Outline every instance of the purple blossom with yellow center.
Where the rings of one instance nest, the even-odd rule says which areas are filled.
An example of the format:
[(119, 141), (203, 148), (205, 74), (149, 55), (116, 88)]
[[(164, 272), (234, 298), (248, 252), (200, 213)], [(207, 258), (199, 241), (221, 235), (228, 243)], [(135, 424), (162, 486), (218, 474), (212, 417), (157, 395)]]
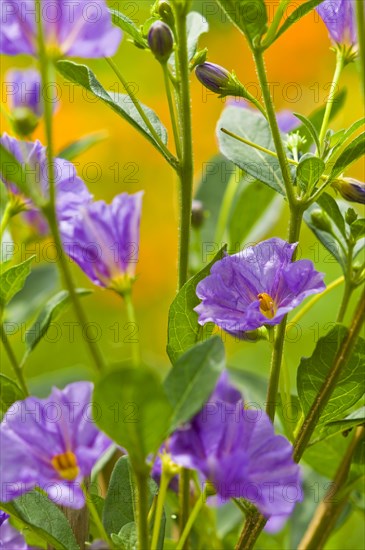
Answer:
[(321, 4), (316, 7), (316, 10), (324, 22), (328, 30), (332, 40), (337, 43), (347, 43), (354, 44), (357, 42), (357, 38), (355, 16), (355, 10), (353, 0), (324, 0)]
[(22, 534), (15, 529), (9, 522), (9, 515), (4, 512), (0, 510), (0, 548), (4, 550), (27, 550), (28, 546)]
[[(41, 14), (46, 48), (49, 55), (60, 56), (92, 58), (107, 57), (115, 54), (119, 45), (122, 35), (120, 30), (112, 25), (111, 16), (105, 0), (82, 0), (78, 2), (71, 2), (67, 0), (41, 0)], [(27, 54), (37, 56), (38, 52), (35, 0), (2, 0), (1, 7), (0, 53), (8, 55)]]
[(95, 464), (112, 443), (96, 426), (91, 415), (91, 400), (93, 385), (88, 382), (78, 382), (67, 385), (62, 391), (54, 387), (48, 399), (40, 399), (32, 397), (14, 403), (6, 413), (0, 427), (0, 447), (8, 451), (1, 456), (0, 468), (1, 472), (1, 501), (5, 502), (10, 501), (38, 486), (47, 493), (50, 499), (61, 505), (77, 509), (83, 507), (85, 500), (81, 484), (84, 477), (89, 476)]
[(254, 330), (264, 325), (278, 325), (286, 314), (299, 305), (307, 296), (321, 292), (325, 289), (323, 274), (316, 271), (312, 262), (308, 260), (291, 261), (298, 243), (291, 244), (278, 238), (273, 238), (262, 242), (255, 246), (250, 246), (237, 254), (227, 256), (214, 264), (209, 275), (197, 285), (196, 294), (203, 301), (194, 309), (199, 315), (199, 323), (203, 325), (211, 321), (231, 334), (242, 338), (246, 331)]
[[(33, 192), (37, 193), (41, 198), (46, 200), (49, 194), (48, 163), (46, 149), (39, 141), (31, 142), (21, 141), (4, 134), (0, 139), (0, 143), (4, 146), (23, 167), (25, 174), (25, 181)], [(56, 207), (58, 220), (62, 229), (63, 224), (73, 217), (80, 206), (91, 201), (92, 197), (82, 179), (77, 176), (75, 166), (65, 159), (55, 158), (54, 162), (56, 194)], [(30, 199), (24, 197), (24, 202), (27, 209), (25, 215), (26, 221), (45, 235), (48, 231), (48, 227), (43, 216)], [(13, 194), (20, 195), (20, 191), (12, 180), (16, 173), (17, 167), (4, 164), (4, 172), (0, 172), (0, 176)]]
[(231, 498), (244, 498), (255, 504), (266, 518), (273, 518), (271, 528), (275, 530), (275, 524), (279, 527), (292, 512), (296, 503), (302, 499), (300, 476), (300, 469), (292, 457), (292, 446), (282, 435), (275, 435), (273, 426), (266, 413), (260, 410), (245, 409), (240, 392), (231, 384), (225, 371), (221, 376), (213, 393), (204, 407), (190, 422), (184, 425), (173, 434), (167, 443), (167, 450), (174, 462), (186, 468), (197, 470), (203, 478), (213, 484), (217, 493), (216, 501), (224, 503)]
[(67, 223), (63, 232), (63, 240), (65, 249), (68, 254), (80, 267), (95, 285), (114, 289), (122, 294), (129, 290), (135, 275), (136, 264), (138, 260), (140, 223), (143, 191), (133, 194), (123, 193), (115, 197), (110, 205), (100, 200), (84, 206), (79, 209), (78, 214)]

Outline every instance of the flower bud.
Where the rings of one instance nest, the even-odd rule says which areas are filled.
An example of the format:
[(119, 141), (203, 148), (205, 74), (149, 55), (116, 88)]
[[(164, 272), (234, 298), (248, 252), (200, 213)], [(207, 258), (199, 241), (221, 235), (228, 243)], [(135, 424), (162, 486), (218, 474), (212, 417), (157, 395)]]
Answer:
[(350, 202), (365, 204), (365, 184), (353, 178), (343, 178), (333, 181), (332, 185), (341, 195), (344, 198)]
[(332, 225), (330, 220), (327, 214), (321, 210), (319, 209), (315, 209), (311, 214), (311, 221), (314, 226), (318, 229), (322, 231), (324, 231), (328, 233), (332, 233)]
[(196, 75), (198, 79), (206, 88), (222, 97), (229, 96), (243, 97), (247, 99), (247, 92), (236, 76), (234, 72), (230, 73), (224, 68), (216, 64), (208, 62), (198, 65), (195, 70)]
[(39, 123), (39, 119), (29, 108), (25, 107), (17, 107), (12, 111), (11, 115), (12, 119), (11, 120), (15, 133), (22, 137), (26, 137), (33, 133)]
[(193, 200), (192, 203), (191, 221), (192, 225), (193, 228), (197, 229), (201, 227), (204, 221), (204, 209), (203, 204), (201, 201), (197, 200)]
[(348, 225), (350, 225), (356, 221), (358, 217), (358, 216), (357, 212), (352, 208), (349, 208), (346, 212), (345, 216), (345, 220)]
[(174, 42), (172, 33), (169, 27), (165, 23), (161, 21), (156, 21), (150, 28), (148, 35), (148, 43), (151, 50), (158, 61), (162, 63), (166, 63), (172, 53), (173, 47)]
[(162, 20), (164, 22), (171, 27), (173, 27), (174, 23), (174, 17), (172, 9), (170, 3), (165, 0), (161, 0), (158, 4), (157, 9), (158, 13)]
[(191, 58), (190, 65), (190, 71), (194, 70), (197, 66), (202, 64), (206, 62), (206, 61), (208, 50), (209, 49), (205, 48), (202, 50), (197, 51), (192, 59)]

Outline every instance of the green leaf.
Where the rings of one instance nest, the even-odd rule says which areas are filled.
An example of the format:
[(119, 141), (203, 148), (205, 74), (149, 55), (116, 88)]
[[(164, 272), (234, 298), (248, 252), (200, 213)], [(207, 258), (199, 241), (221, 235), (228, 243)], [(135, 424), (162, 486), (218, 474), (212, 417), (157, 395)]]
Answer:
[(352, 223), (350, 227), (351, 227), (351, 234), (353, 238), (357, 240), (365, 236), (365, 218), (360, 218)]
[[(335, 95), (330, 116), (330, 121), (334, 118), (341, 109), (345, 101), (347, 94), (345, 88), (339, 92), (339, 93)], [(307, 118), (313, 125), (317, 132), (320, 132), (321, 127), (325, 111), (325, 106), (324, 106), (317, 109), (310, 114)], [(303, 152), (309, 151), (312, 140), (312, 135), (308, 128), (306, 124), (302, 124), (302, 125), (295, 129), (300, 133), (301, 136), (306, 138), (307, 142), (303, 145)]]
[(282, 209), (283, 203), (282, 197), (278, 196), (274, 190), (258, 181), (254, 181), (243, 183), (241, 191), (233, 206), (233, 210), (228, 223), (229, 233), (229, 248), (236, 251), (240, 249), (245, 240), (249, 242), (257, 241), (265, 235), (277, 220), (280, 215)]
[[(340, 264), (345, 273), (347, 269), (347, 257), (344, 250), (347, 250), (345, 223), (341, 212), (335, 200), (330, 195), (323, 193), (316, 204), (315, 203), (308, 208), (304, 214), (304, 220), (323, 245)], [(319, 210), (327, 215), (330, 225), (331, 231), (324, 230), (318, 228), (311, 218), (312, 213)]]
[(95, 145), (103, 141), (107, 138), (107, 133), (102, 131), (89, 134), (71, 143), (60, 151), (57, 155), (57, 157), (65, 159), (71, 161), (81, 154), (87, 151)]
[(309, 0), (303, 4), (300, 4), (299, 7), (294, 10), (279, 29), (275, 37), (274, 41), (276, 40), (285, 32), (295, 23), (314, 9), (318, 5), (324, 0)]
[(267, 31), (267, 21), (268, 21), (266, 8), (264, 0), (217, 0), (217, 2), (225, 13), (240, 31), (244, 34), (252, 48), (257, 45), (259, 38)]
[(323, 160), (319, 158), (314, 156), (309, 156), (311, 157), (302, 158), (299, 163), (298, 168), (297, 166), (296, 176), (303, 189), (308, 190), (313, 188), (317, 184), (325, 169), (325, 164)]
[(299, 119), (307, 129), (311, 136), (316, 146), (318, 152), (319, 151), (321, 150), (319, 139), (319, 136), (316, 128), (311, 120), (303, 115), (302, 115), (298, 113), (293, 113), (295, 117)]
[[(62, 75), (67, 79), (81, 86), (93, 94), (107, 105), (116, 113), (124, 119), (147, 138), (159, 151), (164, 153), (152, 135), (134, 106), (128, 94), (124, 94), (108, 93), (96, 78), (93, 72), (85, 65), (81, 65), (70, 61), (62, 60), (57, 63), (57, 68)], [(165, 145), (167, 142), (167, 134), (166, 130), (157, 116), (151, 109), (141, 104), (142, 108), (156, 132)]]
[(216, 383), (225, 365), (225, 355), (223, 343), (219, 337), (214, 337), (204, 342), (198, 343), (178, 359), (168, 374), (164, 383), (166, 393), (173, 409), (173, 416), (171, 422), (170, 430), (172, 431), (182, 424), (187, 421), (202, 408), (215, 388)]
[(140, 368), (126, 368), (114, 371), (108, 374), (96, 384), (93, 399), (94, 418), (99, 427), (117, 443), (127, 450), (134, 468), (146, 469), (145, 461), (148, 455), (157, 451), (166, 436), (169, 426), (172, 411), (164, 389), (161, 383), (153, 372), (142, 367)]
[(188, 55), (189, 61), (193, 58), (197, 50), (198, 44), (199, 39), (201, 35), (209, 31), (209, 26), (207, 21), (204, 16), (200, 13), (192, 11), (187, 15), (187, 19), (186, 23), (187, 27), (187, 36)]
[(354, 162), (363, 156), (365, 151), (365, 132), (356, 137), (344, 150), (340, 155), (336, 161), (333, 167), (329, 177), (330, 180), (334, 180), (338, 176), (347, 168)]
[(193, 309), (201, 302), (196, 294), (196, 287), (198, 283), (208, 275), (213, 264), (217, 261), (223, 258), (226, 247), (223, 247), (215, 256), (211, 262), (185, 284), (174, 299), (170, 307), (168, 325), (168, 337), (167, 352), (173, 365), (181, 355), (201, 339), (202, 333), (202, 328), (198, 322), (198, 315)]
[[(70, 296), (68, 291), (62, 290), (49, 300), (39, 314), (36, 320), (30, 329), (25, 334), (26, 351), (25, 358), (31, 353), (46, 333), (51, 323), (56, 320), (69, 303), (70, 301)], [(91, 294), (93, 290), (85, 289), (75, 289), (76, 294), (83, 296)]]
[(282, 178), (280, 166), (277, 158), (271, 156), (245, 144), (226, 134), (221, 131), (222, 128), (226, 129), (233, 133), (274, 152), (275, 149), (270, 128), (268, 123), (262, 115), (254, 111), (233, 106), (225, 108), (219, 121), (217, 127), (217, 133), (221, 153), (239, 167), (256, 179), (264, 183), (276, 191), (285, 196), (285, 188)]
[(137, 527), (135, 522), (130, 522), (122, 527), (120, 531), (117, 535), (112, 535), (113, 542), (119, 545), (119, 543), (124, 550), (135, 550), (137, 547)]
[(354, 411), (344, 418), (326, 423), (327, 426), (331, 427), (335, 427), (342, 431), (350, 429), (357, 426), (365, 423), (365, 406), (363, 406), (358, 409)]
[(24, 286), (21, 290), (11, 301), (7, 307), (6, 312), (6, 319), (16, 323), (21, 323), (29, 319), (45, 302), (57, 290), (59, 283), (59, 275), (56, 266), (52, 263), (44, 263), (34, 268), (26, 280)]
[(348, 440), (340, 434), (337, 434), (336, 436), (326, 439), (315, 444), (308, 446), (303, 455), (303, 461), (310, 465), (315, 471), (327, 478), (333, 478), (340, 463), (345, 453), (348, 446)]
[(147, 42), (140, 31), (137, 27), (132, 20), (131, 20), (124, 14), (115, 9), (110, 9), (111, 14), (113, 23), (120, 28), (125, 32), (130, 35), (136, 45), (143, 49), (145, 49), (149, 47)]
[[(304, 414), (307, 414), (326, 378), (334, 362), (337, 353), (348, 331), (343, 325), (337, 325), (325, 336), (320, 338), (311, 357), (302, 359), (298, 369), (297, 380), (298, 394)], [(326, 424), (339, 418), (345, 413), (360, 399), (364, 392), (363, 385), (365, 374), (365, 341), (359, 337), (350, 356), (346, 359), (331, 397), (318, 420), (317, 428), (321, 429)]]
[(25, 396), (23, 392), (16, 383), (4, 375), (0, 373), (0, 422), (2, 419), (6, 412), (13, 403), (17, 401), (25, 399)]
[[(202, 202), (206, 214), (206, 218), (201, 229), (201, 239), (203, 243), (214, 243), (216, 228), (222, 203), (226, 189), (232, 175), (238, 170), (233, 164), (221, 155), (217, 155), (203, 165), (203, 173), (196, 192), (195, 199)], [(237, 178), (240, 175), (236, 174)]]
[(354, 132), (364, 124), (365, 124), (365, 118), (361, 118), (352, 124), (348, 129), (344, 130), (342, 130), (342, 135), (334, 147), (331, 152), (331, 156), (351, 137)]
[(114, 533), (118, 533), (124, 525), (134, 521), (134, 506), (136, 502), (137, 492), (133, 476), (129, 462), (128, 457), (124, 456), (118, 460), (114, 467), (110, 480), (103, 510), (103, 524), (108, 534)]
[(44, 540), (48, 542), (56, 550), (80, 550), (69, 523), (61, 510), (44, 495), (37, 491), (33, 490), (10, 502), (0, 503), (0, 508), (21, 522), (24, 527), (29, 527)]
[(31, 264), (35, 257), (34, 255), (20, 264), (11, 267), (0, 273), (0, 308), (4, 308), (8, 304), (15, 294), (23, 288), (25, 281), (30, 272)]

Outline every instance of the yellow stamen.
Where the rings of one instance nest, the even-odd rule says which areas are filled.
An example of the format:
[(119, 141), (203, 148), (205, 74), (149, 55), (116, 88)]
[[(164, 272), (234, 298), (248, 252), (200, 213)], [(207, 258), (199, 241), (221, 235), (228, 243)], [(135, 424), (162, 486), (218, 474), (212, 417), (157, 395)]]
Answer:
[(266, 293), (261, 293), (256, 297), (258, 297), (260, 304), (260, 312), (268, 318), (271, 319), (275, 316), (276, 311), (276, 307), (274, 299), (268, 294)]
[(53, 466), (60, 476), (62, 478), (70, 481), (74, 480), (78, 476), (79, 470), (77, 463), (77, 459), (75, 455), (72, 451), (67, 451), (66, 453), (60, 454), (54, 456), (51, 461)]

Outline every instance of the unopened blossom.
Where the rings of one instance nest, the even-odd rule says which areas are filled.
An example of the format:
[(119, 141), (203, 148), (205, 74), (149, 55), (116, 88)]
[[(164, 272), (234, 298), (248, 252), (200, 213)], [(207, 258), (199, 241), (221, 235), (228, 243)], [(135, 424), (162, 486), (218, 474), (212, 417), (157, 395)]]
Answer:
[(78, 214), (65, 225), (64, 245), (66, 251), (92, 281), (96, 285), (113, 289), (122, 294), (128, 291), (134, 278), (136, 266), (138, 260), (140, 223), (143, 191), (133, 194), (123, 193), (115, 197), (110, 205), (102, 201), (98, 201), (85, 205), (78, 210)]
[(361, 204), (365, 204), (365, 184), (353, 178), (346, 177), (335, 180), (332, 185), (341, 195), (344, 198), (350, 202), (355, 202)]
[(14, 528), (11, 524), (9, 520), (9, 515), (4, 512), (0, 510), (0, 548), (4, 550), (27, 550), (28, 548), (27, 544), (22, 534)]
[[(21, 141), (4, 134), (0, 139), (0, 143), (5, 147), (22, 166), (25, 174), (24, 182), (29, 188), (34, 197), (36, 193), (42, 200), (47, 200), (49, 193), (48, 164), (46, 149), (39, 141), (31, 142)], [(61, 227), (63, 223), (74, 217), (76, 210), (82, 205), (91, 201), (92, 197), (82, 179), (77, 176), (75, 166), (65, 159), (55, 158), (54, 163), (57, 217)], [(24, 202), (27, 209), (25, 213), (26, 220), (43, 234), (48, 232), (48, 227), (43, 216), (29, 197), (24, 197)], [(17, 167), (5, 164), (0, 171), (0, 176), (12, 193), (19, 195), (22, 193), (11, 179), (17, 174)]]
[(209, 322), (214, 323), (229, 333), (240, 337), (244, 337), (244, 332), (254, 330), (264, 325), (278, 325), (284, 316), (300, 304), (307, 296), (321, 292), (325, 289), (323, 274), (316, 271), (312, 262), (308, 260), (291, 261), (298, 243), (291, 244), (278, 238), (273, 238), (262, 242), (255, 246), (250, 246), (236, 254), (227, 256), (214, 264), (209, 275), (197, 284), (196, 293), (202, 302), (194, 309), (199, 315), (199, 323), (203, 325)]
[(232, 498), (244, 498), (254, 503), (266, 518), (274, 518), (277, 525), (292, 513), (296, 502), (301, 500), (302, 496), (299, 467), (292, 458), (292, 446), (282, 435), (275, 435), (273, 426), (266, 413), (260, 410), (245, 409), (240, 392), (230, 383), (226, 371), (221, 375), (215, 390), (203, 408), (191, 421), (180, 428), (174, 433), (166, 444), (169, 454), (174, 462), (186, 468), (197, 470), (202, 477), (214, 485), (219, 503), (223, 503)]
[[(348, 43), (353, 44), (357, 42), (356, 24), (355, 17), (355, 8), (353, 0), (325, 0), (316, 7), (316, 10), (324, 22), (328, 30), (332, 40), (337, 43)], [(357, 1), (364, 1), (362, 0), (354, 0)]]
[[(41, 15), (46, 49), (49, 55), (57, 57), (65, 56), (70, 57), (96, 58), (115, 55), (122, 36), (120, 30), (112, 25), (111, 16), (105, 0), (85, 0), (78, 2), (71, 2), (67, 0), (41, 0)], [(0, 53), (9, 55), (24, 54), (38, 56), (37, 28), (35, 0), (1, 0), (1, 11)]]
[(41, 77), (39, 72), (34, 69), (12, 69), (7, 72), (4, 79), (11, 109), (11, 112), (14, 114), (15, 109), (27, 109), (38, 118), (42, 116), (43, 111), (41, 87)]
[(78, 382), (67, 385), (62, 391), (54, 387), (48, 398), (42, 399), (31, 397), (14, 403), (6, 413), (0, 427), (0, 446), (7, 451), (1, 455), (0, 467), (2, 483), (0, 501), (7, 502), (39, 486), (48, 494), (49, 498), (58, 504), (77, 509), (83, 507), (85, 500), (81, 485), (84, 477), (89, 476), (95, 464), (112, 443), (96, 426), (91, 415), (91, 400), (93, 385), (88, 382)]
[(166, 63), (170, 56), (173, 50), (174, 41), (172, 32), (168, 25), (161, 21), (157, 21), (151, 25), (148, 35), (148, 43), (150, 48), (156, 59), (162, 63)]

